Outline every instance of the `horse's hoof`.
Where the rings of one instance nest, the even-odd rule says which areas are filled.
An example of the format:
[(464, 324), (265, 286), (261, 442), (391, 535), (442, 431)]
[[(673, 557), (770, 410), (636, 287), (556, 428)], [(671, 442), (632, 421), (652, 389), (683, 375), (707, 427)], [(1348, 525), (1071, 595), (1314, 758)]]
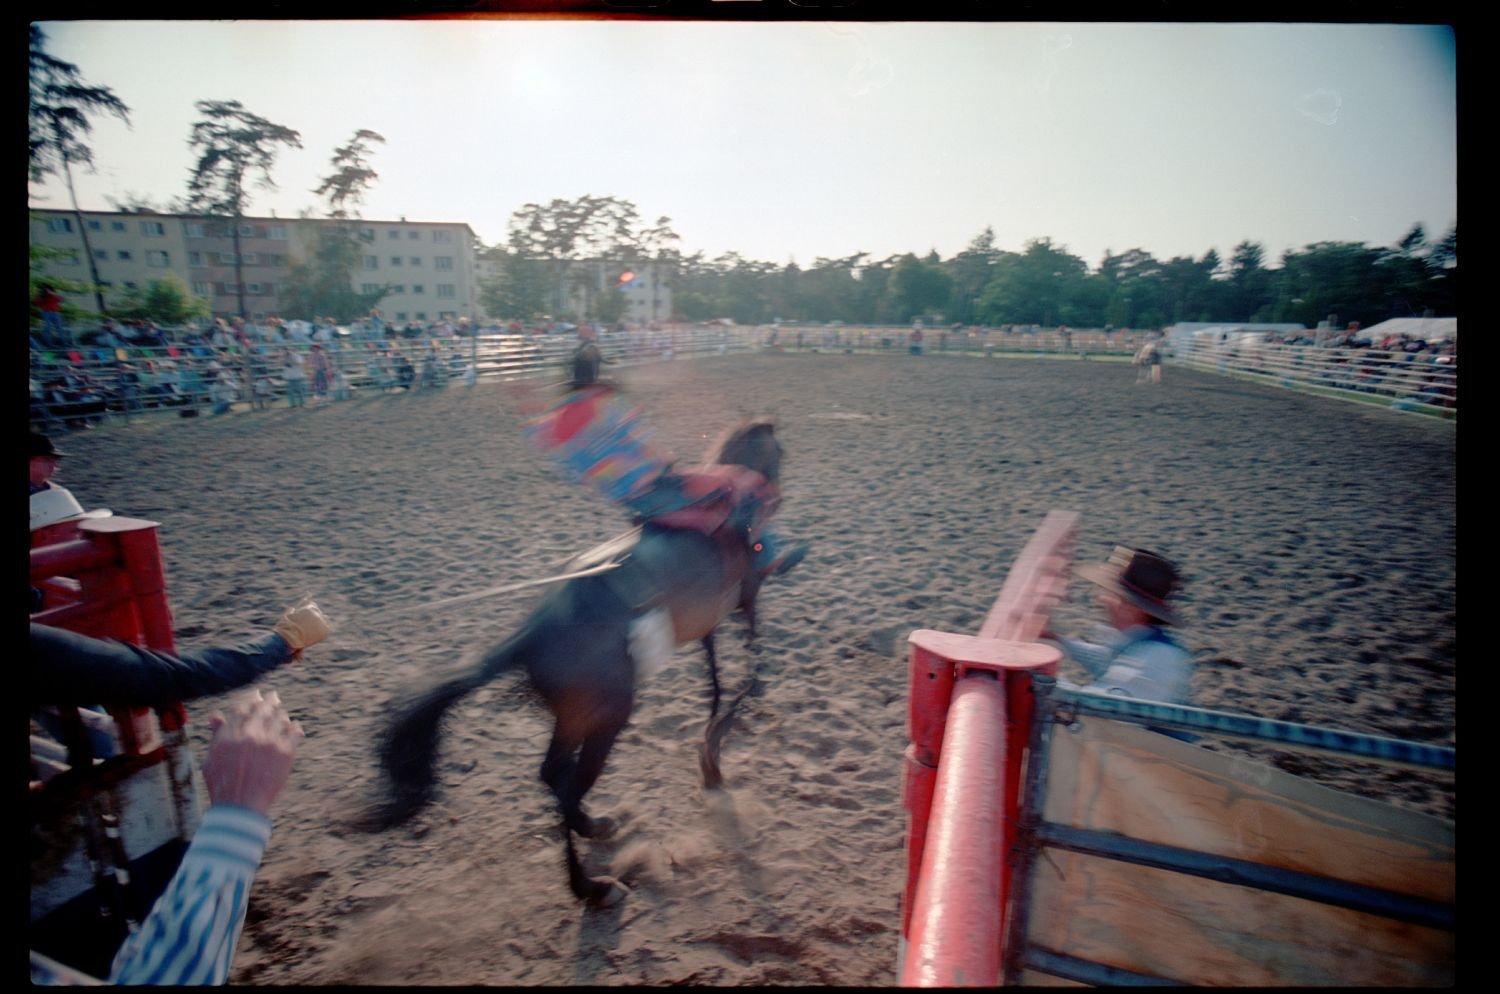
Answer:
[(585, 815), (581, 815), (570, 821), (569, 826), (576, 834), (583, 838), (598, 841), (607, 840), (613, 836), (618, 826), (614, 819), (606, 817), (592, 817)]
[(610, 908), (620, 903), (630, 893), (630, 889), (617, 879), (610, 877), (597, 877), (590, 879), (591, 893), (588, 899), (590, 906), (597, 908)]

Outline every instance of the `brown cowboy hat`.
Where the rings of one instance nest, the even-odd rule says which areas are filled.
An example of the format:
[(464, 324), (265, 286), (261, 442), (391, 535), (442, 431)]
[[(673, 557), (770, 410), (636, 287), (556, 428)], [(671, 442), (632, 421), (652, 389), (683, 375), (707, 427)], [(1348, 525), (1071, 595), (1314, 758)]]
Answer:
[(1175, 564), (1152, 552), (1117, 545), (1106, 562), (1077, 567), (1078, 575), (1119, 595), (1151, 616), (1167, 624), (1176, 623), (1178, 615), (1166, 602), (1179, 580)]
[(28, 458), (40, 456), (48, 456), (65, 457), (68, 453), (57, 448), (49, 437), (42, 433), (31, 430), (28, 445)]

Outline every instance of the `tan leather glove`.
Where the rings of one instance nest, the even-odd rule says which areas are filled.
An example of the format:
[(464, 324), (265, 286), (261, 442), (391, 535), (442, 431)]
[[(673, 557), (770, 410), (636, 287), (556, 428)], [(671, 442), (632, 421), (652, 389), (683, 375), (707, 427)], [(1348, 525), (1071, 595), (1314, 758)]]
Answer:
[(315, 602), (310, 598), (306, 598), (285, 611), (273, 629), (282, 636), (294, 650), (299, 651), (323, 640), (330, 634), (330, 624)]

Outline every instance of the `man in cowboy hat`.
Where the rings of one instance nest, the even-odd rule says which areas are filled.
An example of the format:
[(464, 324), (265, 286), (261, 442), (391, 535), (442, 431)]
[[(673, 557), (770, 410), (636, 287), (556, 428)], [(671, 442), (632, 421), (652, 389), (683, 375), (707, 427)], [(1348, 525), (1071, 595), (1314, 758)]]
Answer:
[(29, 437), (28, 452), (30, 483), (30, 493), (34, 494), (55, 486), (49, 481), (59, 467), (61, 459), (67, 454), (57, 448), (48, 436), (32, 429)]
[(32, 430), (28, 444), (30, 497), (30, 529), (33, 546), (42, 545), (68, 537), (79, 520), (111, 516), (111, 511), (102, 509), (86, 512), (71, 492), (50, 480), (66, 453), (58, 449), (46, 435)]
[(1167, 601), (1178, 584), (1177, 570), (1169, 560), (1147, 550), (1117, 546), (1106, 563), (1081, 566), (1075, 572), (1098, 586), (1099, 599), (1107, 619), (1107, 638), (1100, 644), (1045, 633), (1043, 637), (1056, 642), (1070, 658), (1081, 665), (1093, 679), (1084, 689), (1173, 704), (1186, 704), (1190, 687), (1190, 654), (1165, 629), (1177, 621), (1177, 614)]

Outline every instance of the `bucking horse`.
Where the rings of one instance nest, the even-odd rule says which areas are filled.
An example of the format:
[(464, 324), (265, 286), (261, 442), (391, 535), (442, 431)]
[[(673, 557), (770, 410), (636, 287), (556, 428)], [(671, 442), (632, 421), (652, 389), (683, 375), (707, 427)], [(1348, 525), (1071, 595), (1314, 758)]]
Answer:
[[(572, 838), (604, 839), (615, 829), (612, 820), (587, 814), (582, 801), (599, 776), (614, 743), (631, 716), (638, 678), (664, 663), (675, 647), (697, 639), (705, 648), (712, 689), (710, 717), (700, 749), (700, 766), (706, 788), (720, 787), (719, 748), (734, 706), (721, 710), (714, 632), (736, 610), (743, 612), (750, 640), (755, 637), (755, 600), (764, 576), (753, 567), (751, 540), (728, 520), (710, 531), (650, 521), (569, 561), (566, 574), (587, 573), (552, 583), (519, 629), (465, 670), (444, 678), (398, 702), (378, 748), (382, 794), (370, 817), (376, 830), (406, 822), (436, 796), (435, 768), (443, 717), (457, 701), (507, 672), (521, 667), (554, 716), (554, 730), (541, 767), (541, 777), (556, 797), (572, 892), (595, 905), (613, 905), (628, 891), (613, 878), (588, 876)], [(783, 451), (771, 421), (752, 419), (729, 429), (710, 451), (710, 464), (749, 468), (778, 485)]]

